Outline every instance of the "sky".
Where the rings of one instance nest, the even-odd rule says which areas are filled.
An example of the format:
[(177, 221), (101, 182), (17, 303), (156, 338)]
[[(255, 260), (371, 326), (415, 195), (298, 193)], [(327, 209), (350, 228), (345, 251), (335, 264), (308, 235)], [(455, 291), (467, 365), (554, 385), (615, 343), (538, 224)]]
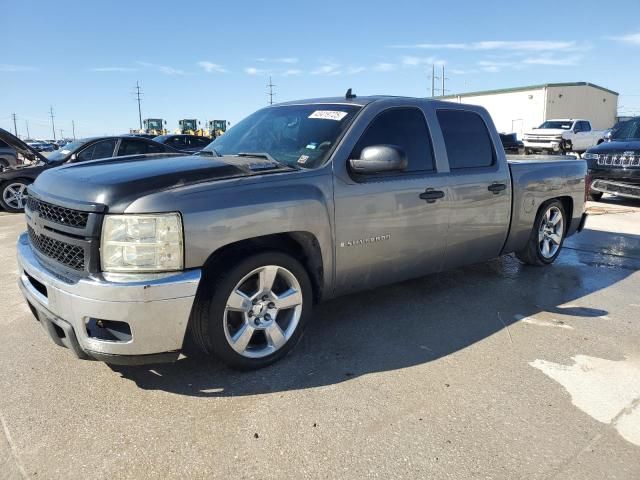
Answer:
[(430, 97), (431, 93), (431, 65), (436, 64), (438, 77), (444, 64), (446, 94), (545, 83), (587, 81), (619, 92), (619, 115), (640, 114), (640, 1), (618, 0), (611, 8), (603, 1), (513, 1), (365, 1), (331, 0), (194, 2), (166, 1), (33, 1), (7, 2), (2, 8), (3, 53), (0, 57), (0, 127), (13, 131), (14, 112), (19, 136), (26, 137), (28, 123), (31, 138), (51, 139), (53, 135), (49, 111), (53, 107), (56, 136), (71, 137), (73, 120), (77, 137), (124, 133), (138, 126), (138, 110), (134, 92), (137, 81), (142, 88), (142, 118), (165, 118), (168, 129), (176, 129), (180, 118), (198, 118), (202, 123), (214, 119), (228, 119), (232, 124), (269, 103), (267, 83), (272, 76), (276, 102), (327, 96), (341, 96), (351, 87), (357, 95), (381, 94)]

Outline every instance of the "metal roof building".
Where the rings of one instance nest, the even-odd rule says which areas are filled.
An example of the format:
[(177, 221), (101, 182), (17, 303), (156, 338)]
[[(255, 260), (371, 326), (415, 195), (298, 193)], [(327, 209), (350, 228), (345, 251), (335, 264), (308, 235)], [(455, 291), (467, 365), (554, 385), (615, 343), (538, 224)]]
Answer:
[(489, 111), (498, 130), (505, 133), (514, 132), (520, 137), (526, 131), (538, 126), (546, 120), (555, 119), (580, 118), (590, 120), (594, 129), (605, 129), (614, 125), (617, 113), (618, 93), (600, 86), (586, 82), (574, 82), (572, 83), (554, 83), (448, 95), (437, 99), (483, 106)]

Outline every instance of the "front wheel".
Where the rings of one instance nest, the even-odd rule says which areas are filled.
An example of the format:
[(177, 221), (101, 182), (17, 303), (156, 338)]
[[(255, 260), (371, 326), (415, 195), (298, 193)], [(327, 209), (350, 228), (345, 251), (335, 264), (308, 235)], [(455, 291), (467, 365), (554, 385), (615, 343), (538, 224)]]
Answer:
[(0, 188), (0, 206), (10, 213), (19, 213), (24, 211), (27, 199), (27, 188), (30, 182), (20, 179), (15, 180), (11, 180), (3, 184)]
[(204, 279), (197, 296), (191, 326), (194, 340), (204, 351), (217, 357), (231, 367), (244, 370), (257, 369), (271, 364), (286, 355), (300, 339), (312, 307), (311, 283), (304, 267), (295, 258), (280, 252), (265, 252), (240, 261), (225, 272), (211, 275)]
[(517, 257), (526, 264), (537, 266), (549, 265), (555, 261), (560, 252), (564, 241), (566, 230), (566, 216), (564, 208), (561, 202), (557, 200), (550, 200), (541, 207), (538, 213), (528, 242), (525, 248), (515, 254)]

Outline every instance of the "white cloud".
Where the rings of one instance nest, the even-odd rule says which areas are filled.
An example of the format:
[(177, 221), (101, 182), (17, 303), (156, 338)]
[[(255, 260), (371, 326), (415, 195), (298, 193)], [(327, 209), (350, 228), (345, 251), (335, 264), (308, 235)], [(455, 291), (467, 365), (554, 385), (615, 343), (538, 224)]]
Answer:
[(269, 73), (268, 70), (260, 69), (259, 69), (255, 67), (246, 67), (244, 70), (246, 74), (255, 76), (256, 75), (264, 75)]
[(5, 72), (27, 72), (38, 71), (39, 69), (40, 68), (32, 66), (16, 65), (4, 64), (0, 64), (0, 71)]
[(410, 66), (433, 65), (442, 65), (446, 63), (445, 61), (432, 56), (430, 57), (403, 56), (401, 62), (402, 60), (403, 65)]
[(525, 58), (522, 62), (523, 64), (534, 65), (564, 66), (575, 66), (579, 64), (582, 58), (582, 55), (575, 55), (564, 57), (557, 57), (546, 55), (542, 56)]
[(260, 62), (267, 63), (278, 63), (291, 64), (295, 64), (299, 62), (299, 59), (296, 57), (288, 57), (272, 58), (268, 58), (262, 57), (262, 58), (255, 59)]
[(389, 72), (395, 70), (396, 66), (396, 65), (392, 63), (381, 62), (374, 65), (373, 70), (377, 72)]
[(166, 75), (186, 75), (186, 72), (180, 69), (175, 68), (170, 66), (156, 64), (145, 62), (138, 61), (137, 64), (143, 67), (150, 68), (155, 70)]
[(568, 51), (586, 48), (573, 41), (545, 41), (484, 41), (464, 43), (426, 43), (399, 45), (392, 45), (391, 48), (414, 49), (425, 49), (440, 50), (444, 49), (457, 50), (487, 51), (496, 50), (521, 51)]
[(210, 62), (211, 61), (200, 61), (196, 64), (203, 69), (208, 73), (228, 73), (228, 70), (223, 67), (222, 65)]
[(332, 76), (341, 74), (340, 65), (333, 62), (324, 62), (319, 67), (311, 71), (311, 74), (316, 75), (327, 75)]
[(365, 67), (357, 66), (351, 66), (347, 69), (346, 73), (350, 75), (361, 73), (367, 70)]
[(288, 69), (284, 71), (279, 75), (286, 76), (296, 76), (302, 74), (302, 71), (298, 69)]
[(129, 67), (96, 67), (88, 69), (93, 72), (133, 72), (138, 71), (138, 69)]
[(640, 32), (636, 33), (633, 33), (620, 36), (618, 36), (606, 37), (606, 38), (614, 40), (633, 45), (640, 46)]

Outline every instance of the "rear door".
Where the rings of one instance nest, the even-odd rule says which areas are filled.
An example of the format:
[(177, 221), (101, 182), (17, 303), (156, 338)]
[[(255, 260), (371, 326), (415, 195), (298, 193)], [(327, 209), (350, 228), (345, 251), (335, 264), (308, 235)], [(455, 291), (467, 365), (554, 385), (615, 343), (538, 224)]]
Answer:
[[(447, 179), (438, 170), (431, 137), (424, 111), (414, 106), (383, 108), (374, 104), (359, 119), (360, 134), (353, 134), (357, 141), (347, 158), (334, 159), (335, 232), (336, 256), (336, 294), (368, 288), (422, 275), (440, 270), (443, 258), (448, 215)], [(348, 158), (359, 158), (363, 148), (375, 145), (393, 145), (401, 148), (407, 155), (408, 167), (400, 172), (358, 176), (349, 169)], [(426, 191), (430, 192), (431, 200), (424, 195)]]
[(586, 121), (577, 121), (576, 124), (577, 133), (574, 134), (574, 141), (572, 142), (573, 150), (582, 151), (587, 149), (592, 146), (596, 142), (593, 142), (593, 135), (591, 131), (591, 127), (590, 122)]
[(445, 268), (452, 268), (458, 266), (487, 260), (499, 255), (506, 240), (511, 212), (511, 186), (510, 175), (504, 153), (495, 148), (499, 139), (492, 124), (488, 114), (459, 106), (436, 109), (436, 114), (442, 133), (450, 170), (450, 203), (449, 228), (446, 237), (446, 249)]

